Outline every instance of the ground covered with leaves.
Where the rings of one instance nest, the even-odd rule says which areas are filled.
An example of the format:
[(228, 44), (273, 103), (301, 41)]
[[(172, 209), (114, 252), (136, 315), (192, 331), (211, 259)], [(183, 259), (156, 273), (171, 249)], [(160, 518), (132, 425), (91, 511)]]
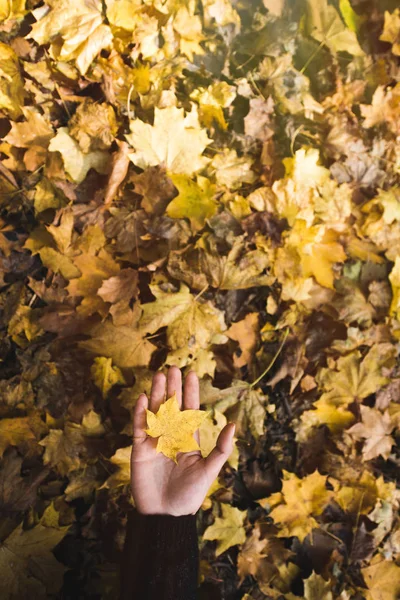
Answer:
[(131, 507), (129, 476), (133, 408), (140, 392), (149, 392), (153, 373), (172, 365), (199, 373), (202, 408), (213, 415), (200, 426), (202, 454), (206, 457), (227, 420), (236, 422), (235, 448), (198, 514), (201, 599), (395, 600), (400, 597), (400, 528), (399, 524), (400, 332), (400, 11), (392, 0), (198, 0), (0, 0), (0, 419), (0, 595), (3, 600), (54, 598), (116, 599), (127, 512)]

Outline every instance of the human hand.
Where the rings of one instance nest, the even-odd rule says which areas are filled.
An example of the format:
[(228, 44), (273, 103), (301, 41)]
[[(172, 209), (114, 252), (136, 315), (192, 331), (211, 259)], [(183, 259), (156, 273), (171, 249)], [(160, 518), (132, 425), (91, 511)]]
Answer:
[[(144, 430), (147, 426), (146, 408), (156, 414), (161, 403), (165, 401), (165, 390), (168, 398), (175, 392), (181, 410), (200, 409), (199, 381), (197, 375), (193, 370), (185, 378), (182, 404), (182, 375), (180, 369), (174, 366), (169, 368), (167, 377), (160, 371), (153, 378), (149, 407), (147, 394), (140, 394), (134, 410), (133, 425), (133, 444), (131, 456), (131, 489), (137, 511), (143, 514), (166, 514), (178, 516), (196, 513), (202, 504), (208, 490), (233, 450), (234, 423), (227, 424), (220, 433), (215, 447), (206, 458), (202, 457), (200, 450), (177, 454), (178, 464), (161, 453), (156, 452), (157, 440), (147, 435)], [(199, 444), (199, 431), (194, 432), (194, 437)]]

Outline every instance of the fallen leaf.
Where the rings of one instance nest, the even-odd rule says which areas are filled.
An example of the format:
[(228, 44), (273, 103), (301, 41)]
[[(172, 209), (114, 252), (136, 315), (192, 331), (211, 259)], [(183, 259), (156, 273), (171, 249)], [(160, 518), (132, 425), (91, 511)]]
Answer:
[(206, 528), (203, 534), (203, 540), (217, 540), (217, 546), (215, 552), (216, 558), (229, 548), (236, 545), (244, 544), (246, 540), (246, 535), (244, 527), (244, 521), (247, 516), (247, 511), (242, 511), (237, 508), (227, 504), (221, 504), (222, 513), (222, 517), (216, 517), (213, 524)]
[(202, 156), (203, 150), (213, 141), (208, 138), (206, 131), (201, 129), (196, 112), (192, 104), (192, 111), (185, 116), (183, 109), (172, 106), (161, 109), (155, 108), (153, 126), (138, 119), (132, 120), (130, 124), (131, 133), (125, 137), (136, 152), (127, 154), (131, 161), (139, 167), (144, 168), (163, 164), (169, 173), (178, 174), (185, 174), (190, 176), (204, 168), (211, 160)]
[(390, 434), (394, 428), (389, 412), (385, 411), (383, 414), (376, 409), (361, 405), (360, 408), (362, 422), (357, 423), (348, 429), (348, 433), (357, 439), (361, 439), (365, 438), (365, 440), (362, 452), (364, 460), (371, 460), (378, 456), (382, 456), (386, 459), (389, 457), (392, 447), (395, 441)]

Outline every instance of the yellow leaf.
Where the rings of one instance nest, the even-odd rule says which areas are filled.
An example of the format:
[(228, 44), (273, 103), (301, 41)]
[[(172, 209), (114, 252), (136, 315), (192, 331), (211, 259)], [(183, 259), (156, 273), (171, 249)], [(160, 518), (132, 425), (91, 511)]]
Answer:
[(91, 368), (91, 375), (95, 384), (101, 391), (104, 399), (106, 398), (108, 393), (113, 386), (117, 384), (126, 384), (125, 380), (119, 368), (115, 366), (112, 366), (112, 358), (96, 357)]
[(186, 6), (181, 6), (177, 12), (173, 21), (174, 30), (180, 35), (180, 49), (182, 53), (186, 55), (191, 62), (193, 62), (193, 54), (204, 55), (205, 51), (199, 44), (202, 40), (206, 39), (202, 32), (202, 26), (200, 17), (196, 15), (190, 14)]
[(27, 148), (33, 145), (47, 147), (50, 140), (54, 135), (53, 130), (50, 124), (42, 114), (33, 106), (29, 106), (25, 107), (20, 107), (23, 113), (26, 121), (17, 123), (13, 122), (10, 131), (4, 139), (6, 141), (12, 145), (21, 148)]
[(328, 0), (307, 0), (308, 16), (308, 25), (312, 36), (317, 40), (324, 43), (333, 53), (340, 51), (345, 51), (355, 56), (363, 56), (364, 52), (360, 47), (355, 33), (345, 26), (336, 10), (332, 5), (328, 5)]
[[(66, 61), (75, 60), (81, 75), (85, 75), (92, 62), (102, 49), (109, 47), (112, 43), (113, 37), (109, 26), (103, 24), (101, 0), (85, 0), (81, 2), (71, 2), (67, 0), (48, 0), (46, 10), (41, 7), (35, 14), (40, 18), (33, 26), (27, 37), (33, 39), (40, 45), (51, 43), (50, 54), (55, 60)], [(62, 41), (61, 46), (57, 41), (59, 37)]]
[(197, 430), (208, 415), (207, 411), (195, 410), (180, 410), (177, 400), (175, 391), (174, 394), (165, 402), (161, 404), (156, 414), (146, 409), (147, 419), (147, 429), (143, 430), (150, 436), (158, 439), (156, 451), (163, 454), (178, 464), (176, 456), (178, 452), (187, 452), (195, 450), (201, 450), (193, 435)]
[(237, 564), (237, 570), (240, 580), (240, 585), (246, 576), (251, 575), (257, 579), (257, 572), (263, 559), (267, 556), (266, 550), (268, 546), (268, 539), (260, 539), (260, 530), (259, 526), (255, 526), (250, 535), (246, 540), (238, 555)]
[(155, 285), (150, 285), (151, 292), (156, 296), (156, 300), (142, 305), (142, 315), (139, 322), (139, 329), (144, 333), (154, 333), (162, 327), (167, 326), (167, 340), (172, 349), (188, 348), (192, 352), (200, 348), (206, 349), (213, 343), (224, 343), (227, 339), (223, 332), (226, 330), (223, 313), (216, 308), (212, 303), (197, 300), (185, 284), (181, 284), (179, 292), (173, 293), (164, 292), (161, 288)]
[(69, 135), (68, 128), (64, 127), (60, 127), (57, 131), (56, 136), (51, 139), (48, 150), (52, 152), (59, 151), (63, 159), (64, 165), (66, 171), (76, 183), (81, 183), (85, 178), (89, 170), (93, 168), (100, 173), (106, 174), (109, 169), (109, 154), (104, 151), (95, 151), (84, 154), (80, 148), (78, 143)]
[(24, 102), (24, 87), (23, 80), (21, 76), (18, 58), (13, 49), (5, 43), (0, 42), (0, 109), (3, 109), (10, 118), (15, 120), (22, 115), (22, 106)]
[(115, 364), (121, 368), (129, 367), (148, 366), (152, 354), (156, 348), (152, 343), (144, 338), (142, 334), (133, 326), (116, 326), (109, 321), (104, 321), (92, 327), (89, 332), (91, 339), (79, 342), (79, 346), (83, 347), (89, 351), (99, 355), (111, 358)]
[(389, 311), (391, 316), (395, 316), (400, 321), (400, 256), (396, 256), (395, 263), (388, 277), (391, 284), (393, 294), (391, 303)]
[(99, 489), (108, 488), (113, 489), (122, 486), (130, 484), (131, 478), (131, 461), (132, 445), (127, 447), (119, 448), (109, 460), (114, 464), (118, 466), (118, 470), (109, 477)]
[(309, 227), (305, 221), (301, 219), (297, 219), (292, 229), (285, 236), (286, 246), (293, 248), (298, 253), (301, 266), (302, 277), (306, 278), (313, 275), (318, 283), (323, 286), (334, 290), (334, 277), (332, 267), (337, 262), (344, 262), (347, 257), (342, 245), (337, 241), (338, 235), (334, 230), (328, 229), (326, 225), (316, 225)]
[(187, 217), (190, 221), (192, 228), (195, 230), (201, 229), (204, 225), (207, 219), (211, 218), (217, 211), (218, 204), (214, 198), (216, 187), (207, 178), (198, 176), (197, 183), (186, 175), (171, 175), (172, 180), (179, 193), (169, 204), (166, 210), (167, 215), (172, 218), (182, 218)]
[(267, 499), (271, 505), (278, 503), (278, 506), (272, 509), (269, 515), (280, 527), (277, 537), (286, 537), (297, 536), (301, 542), (313, 529), (318, 527), (318, 523), (314, 517), (319, 516), (322, 512), (333, 496), (334, 492), (326, 489), (327, 476), (323, 476), (317, 471), (301, 479), (300, 479), (293, 473), (283, 470), (284, 479), (281, 492), (272, 495)]
[(372, 560), (370, 566), (360, 569), (368, 589), (367, 600), (397, 600), (400, 593), (400, 567), (394, 561), (384, 560), (382, 556), (376, 555)]
[(118, 130), (118, 126), (114, 110), (110, 104), (104, 103), (97, 103), (90, 99), (86, 99), (78, 108), (69, 122), (69, 134), (77, 141), (82, 152), (87, 153), (99, 150), (105, 150), (109, 148), (114, 140)]
[(379, 39), (388, 42), (392, 44), (392, 52), (396, 55), (400, 55), (400, 9), (396, 8), (393, 13), (389, 13), (389, 11), (385, 11), (385, 15), (384, 28), (382, 33)]
[(67, 475), (71, 471), (77, 469), (81, 466), (82, 458), (82, 453), (84, 457), (83, 436), (81, 426), (71, 422), (65, 424), (64, 430), (56, 429), (52, 429), (46, 437), (38, 443), (46, 448), (43, 457), (44, 464), (48, 464), (63, 476)]
[(29, 448), (32, 444), (36, 444), (36, 438), (31, 428), (28, 417), (16, 417), (14, 418), (3, 418), (0, 422), (0, 458), (2, 457), (7, 447), (24, 445)]
[(246, 540), (246, 533), (243, 525), (247, 514), (246, 510), (242, 511), (236, 507), (226, 504), (222, 504), (222, 517), (215, 518), (215, 522), (204, 531), (203, 536), (203, 540), (216, 540), (218, 541), (215, 553), (216, 558), (231, 547), (239, 544), (243, 544)]
[(83, 299), (77, 308), (77, 312), (82, 315), (87, 316), (98, 312), (104, 317), (108, 315), (109, 308), (102, 298), (98, 293), (98, 291), (106, 280), (119, 274), (120, 268), (119, 264), (115, 262), (111, 255), (102, 248), (97, 256), (84, 253), (78, 256), (74, 257), (74, 264), (80, 271), (80, 276), (73, 279), (69, 282), (68, 289), (70, 296), (82, 296)]
[[(228, 421), (225, 415), (218, 410), (214, 410), (212, 414), (212, 418), (206, 419), (201, 424), (199, 429), (200, 447), (203, 458), (206, 458), (214, 448), (218, 437), (222, 429), (224, 428)], [(238, 470), (239, 454), (239, 450), (235, 442), (238, 439), (234, 436), (233, 441), (233, 449), (227, 461), (234, 469)]]
[(155, 108), (154, 115), (154, 125), (145, 123), (139, 119), (132, 120), (130, 124), (131, 133), (125, 137), (135, 150), (129, 157), (133, 163), (141, 168), (163, 164), (169, 173), (184, 174), (190, 176), (204, 168), (211, 160), (201, 156), (206, 146), (213, 141), (207, 135), (206, 131), (200, 128), (194, 103), (191, 111), (185, 118), (183, 109), (172, 106), (163, 109)]
[(329, 580), (327, 581), (320, 575), (314, 572), (308, 578), (304, 580), (304, 600), (333, 600), (333, 596), (331, 590), (331, 583)]
[(362, 452), (364, 460), (370, 460), (381, 455), (386, 459), (390, 456), (391, 449), (395, 441), (390, 434), (394, 428), (394, 423), (392, 423), (388, 410), (383, 414), (376, 409), (361, 405), (360, 407), (362, 422), (354, 425), (348, 430), (348, 433), (358, 439), (366, 438)]
[(65, 536), (70, 526), (57, 526), (54, 517), (49, 510), (55, 512), (50, 505), (44, 513), (42, 518), (37, 525), (29, 529), (24, 529), (24, 524), (20, 523), (1, 544), (0, 559), (0, 570), (2, 575), (0, 581), (0, 595), (2, 599), (21, 598), (44, 598), (57, 595), (63, 584), (63, 577), (66, 567), (55, 558), (53, 550)]
[(26, 0), (0, 0), (0, 23), (6, 21), (13, 19), (19, 19), (23, 18), (27, 11), (25, 9)]
[(252, 287), (272, 285), (275, 281), (275, 277), (263, 271), (272, 265), (269, 254), (261, 249), (249, 250), (245, 247), (244, 236), (234, 236), (232, 242), (232, 246), (226, 255), (222, 255), (218, 250), (215, 238), (206, 232), (199, 240), (184, 253), (171, 251), (169, 256), (168, 271), (174, 277), (187, 283), (196, 289), (202, 289), (207, 285), (224, 290), (246, 289)]
[(202, 87), (196, 89), (190, 94), (190, 98), (197, 101), (200, 106), (199, 116), (201, 123), (210, 128), (214, 119), (220, 125), (223, 130), (227, 129), (227, 124), (224, 117), (223, 108), (229, 107), (232, 103), (236, 96), (236, 88), (228, 84), (224, 81), (220, 81), (209, 85), (206, 89)]
[(210, 168), (210, 172), (215, 174), (216, 181), (220, 185), (225, 186), (230, 189), (237, 189), (244, 183), (252, 183), (256, 180), (256, 175), (251, 169), (252, 164), (253, 162), (251, 158), (244, 155), (240, 158), (234, 149), (224, 148), (223, 152), (216, 154), (211, 163)]

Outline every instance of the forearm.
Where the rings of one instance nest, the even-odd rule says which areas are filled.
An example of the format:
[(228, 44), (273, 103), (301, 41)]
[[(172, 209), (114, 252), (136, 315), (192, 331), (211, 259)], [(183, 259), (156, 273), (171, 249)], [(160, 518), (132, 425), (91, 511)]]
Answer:
[(121, 569), (121, 589), (120, 600), (185, 600), (197, 600), (198, 567), (199, 559), (196, 523), (196, 515), (188, 515), (177, 517), (166, 515), (143, 515), (132, 509), (128, 515), (126, 538)]

